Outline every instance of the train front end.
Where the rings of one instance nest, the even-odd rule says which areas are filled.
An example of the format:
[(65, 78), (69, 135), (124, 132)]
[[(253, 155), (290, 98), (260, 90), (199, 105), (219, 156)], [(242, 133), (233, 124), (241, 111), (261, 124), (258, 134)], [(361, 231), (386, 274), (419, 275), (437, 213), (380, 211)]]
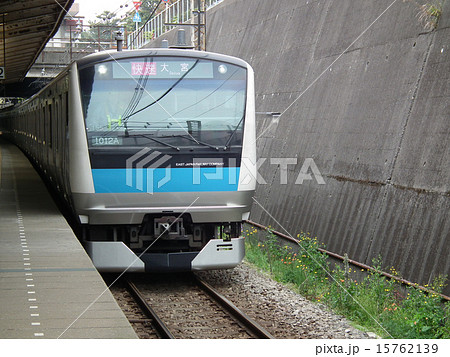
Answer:
[(70, 142), (71, 185), (75, 210), (84, 229), (83, 240), (87, 250), (97, 268), (102, 271), (175, 271), (233, 268), (242, 260), (244, 255), (244, 240), (240, 237), (242, 220), (248, 217), (255, 187), (255, 120), (253, 71), (244, 61), (231, 57), (204, 52), (163, 49), (108, 53), (89, 56), (78, 62), (79, 106), (83, 130), (73, 121)]

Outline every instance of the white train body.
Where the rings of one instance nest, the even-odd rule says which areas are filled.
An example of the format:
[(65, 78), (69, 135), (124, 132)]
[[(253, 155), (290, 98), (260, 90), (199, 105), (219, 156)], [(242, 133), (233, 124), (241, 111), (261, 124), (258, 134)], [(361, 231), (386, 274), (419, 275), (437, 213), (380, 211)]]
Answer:
[(256, 184), (256, 162), (254, 84), (253, 71), (247, 63), (237, 58), (206, 52), (166, 49), (150, 49), (121, 52), (104, 52), (88, 56), (73, 63), (53, 81), (33, 97), (19, 105), (0, 112), (0, 130), (23, 149), (69, 206), (81, 229), (81, 239), (97, 268), (102, 271), (160, 271), (217, 269), (235, 267), (244, 257), (244, 242), (240, 235), (241, 222), (248, 217)]

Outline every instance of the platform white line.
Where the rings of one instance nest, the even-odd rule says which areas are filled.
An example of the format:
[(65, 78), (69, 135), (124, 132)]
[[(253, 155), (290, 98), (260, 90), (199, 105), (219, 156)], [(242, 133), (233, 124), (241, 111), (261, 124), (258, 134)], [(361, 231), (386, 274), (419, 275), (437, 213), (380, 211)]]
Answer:
[[(111, 286), (115, 284), (127, 271), (132, 265), (137, 260), (151, 248), (159, 239), (163, 234), (161, 233), (145, 250), (136, 257), (134, 261), (130, 263), (130, 264), (123, 272), (92, 301), (84, 310), (84, 311), (79, 314), (64, 330), (56, 339), (60, 339), (64, 335), (66, 331), (70, 329), (75, 322), (76, 322), (101, 298), (106, 291), (110, 290)], [(185, 208), (183, 212), (182, 211), (174, 222), (170, 224), (167, 230), (168, 232), (171, 227), (189, 208), (195, 204), (195, 202), (201, 197), (197, 197), (189, 206)]]

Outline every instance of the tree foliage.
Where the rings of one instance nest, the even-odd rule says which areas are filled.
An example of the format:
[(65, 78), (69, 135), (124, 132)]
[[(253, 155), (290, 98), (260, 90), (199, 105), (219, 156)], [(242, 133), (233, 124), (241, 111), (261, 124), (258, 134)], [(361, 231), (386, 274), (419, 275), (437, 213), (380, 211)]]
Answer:
[(106, 10), (98, 16), (97, 14), (97, 19), (93, 21), (89, 21), (89, 27), (82, 32), (80, 38), (83, 39), (99, 41), (107, 41), (111, 40), (115, 37), (115, 33), (121, 28), (120, 19), (116, 17), (114, 13)]
[[(161, 2), (158, 0), (142, 1), (142, 4), (139, 9), (139, 13), (142, 20), (138, 25), (141, 26), (147, 21), (155, 8)], [(133, 8), (133, 11), (129, 11), (126, 16), (123, 20), (125, 28), (127, 32), (131, 32), (135, 30), (136, 26), (133, 20), (136, 11)], [(160, 4), (158, 9), (155, 14), (163, 9), (164, 4)]]
[[(89, 21), (89, 29), (84, 31), (81, 35), (81, 38), (85, 39), (106, 40), (114, 39), (116, 33), (119, 29), (123, 29), (127, 33), (133, 32), (136, 28), (136, 23), (132, 20), (136, 12), (134, 6), (129, 6), (125, 15), (120, 16), (115, 12), (106, 10), (99, 14), (94, 21)], [(157, 14), (165, 8), (165, 3), (158, 0), (143, 0), (138, 12), (142, 20), (139, 24), (140, 27), (149, 19), (152, 13)], [(168, 3), (174, 2), (173, 0)], [(157, 6), (156, 12), (154, 11)]]
[[(93, 21), (89, 21), (89, 25), (93, 27), (98, 26), (108, 26), (117, 27), (122, 26), (128, 33), (135, 30), (136, 26), (135, 22), (133, 21), (136, 11), (134, 6), (129, 6), (125, 15), (120, 16), (116, 13), (109, 11), (105, 11), (101, 14), (97, 16), (97, 19)], [(143, 21), (137, 24), (141, 27), (148, 19), (158, 5), (158, 10), (154, 12), (156, 14), (163, 10), (166, 5), (159, 0), (143, 0), (138, 12), (142, 20)]]

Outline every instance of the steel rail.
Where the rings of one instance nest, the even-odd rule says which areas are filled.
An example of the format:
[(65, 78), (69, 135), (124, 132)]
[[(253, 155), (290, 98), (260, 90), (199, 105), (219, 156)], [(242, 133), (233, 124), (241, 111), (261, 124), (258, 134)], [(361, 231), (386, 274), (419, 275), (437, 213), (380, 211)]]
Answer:
[(211, 286), (200, 278), (194, 274), (194, 279), (197, 285), (205, 292), (215, 301), (223, 308), (247, 328), (252, 334), (261, 339), (275, 339), (269, 332), (248, 316), (239, 309), (229, 300), (218, 292)]
[(128, 290), (133, 296), (140, 307), (147, 317), (151, 319), (154, 326), (156, 330), (163, 339), (172, 339), (176, 338), (173, 335), (164, 323), (158, 316), (139, 291), (135, 284), (128, 279), (124, 279)]

